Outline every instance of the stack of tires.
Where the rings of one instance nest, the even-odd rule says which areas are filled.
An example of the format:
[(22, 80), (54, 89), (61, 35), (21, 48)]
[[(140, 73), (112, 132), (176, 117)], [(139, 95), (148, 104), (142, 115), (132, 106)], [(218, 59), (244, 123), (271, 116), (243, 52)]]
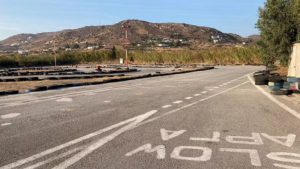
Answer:
[(269, 77), (270, 72), (268, 71), (257, 71), (259, 72), (255, 72), (254, 75), (255, 85), (267, 85), (269, 81), (268, 79)]
[(292, 91), (290, 89), (290, 84), (284, 80), (281, 76), (274, 74), (276, 75), (271, 75), (269, 78), (269, 83), (268, 85), (271, 92), (271, 94), (276, 95), (288, 95), (292, 94)]
[(276, 95), (288, 95), (292, 94), (292, 91), (290, 89), (290, 83), (286, 82), (280, 75), (275, 73), (271, 73), (270, 71), (260, 71), (254, 73), (255, 85), (268, 85), (269, 88), (271, 92), (271, 94)]

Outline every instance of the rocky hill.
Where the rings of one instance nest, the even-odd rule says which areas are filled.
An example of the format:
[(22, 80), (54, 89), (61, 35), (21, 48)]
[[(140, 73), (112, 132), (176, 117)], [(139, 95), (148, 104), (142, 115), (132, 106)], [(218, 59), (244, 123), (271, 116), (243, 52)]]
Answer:
[(21, 34), (10, 37), (0, 42), (0, 51), (11, 52), (20, 50), (33, 51), (49, 51), (54, 49), (69, 50), (93, 48), (103, 48), (110, 47), (114, 45), (120, 45), (124, 44), (124, 35), (125, 37), (124, 25), (128, 25), (128, 35), (131, 47), (162, 47), (171, 48), (169, 47), (193, 46), (197, 47), (205, 45), (218, 45), (223, 44), (232, 45), (241, 44), (250, 40), (234, 34), (227, 34), (212, 28), (178, 23), (153, 23), (136, 20), (125, 20), (114, 25), (100, 26), (90, 26), (77, 29), (58, 31), (60, 32), (54, 32), (34, 34)]

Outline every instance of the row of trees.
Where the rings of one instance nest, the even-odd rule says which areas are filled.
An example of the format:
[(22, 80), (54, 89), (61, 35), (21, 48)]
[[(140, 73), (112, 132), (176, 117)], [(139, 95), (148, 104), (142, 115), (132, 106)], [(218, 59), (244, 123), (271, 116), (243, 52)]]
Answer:
[(293, 43), (300, 40), (300, 0), (267, 0), (264, 7), (259, 9), (259, 19), (257, 25), (261, 32), (261, 36), (262, 40), (258, 43), (262, 48), (263, 53), (262, 58), (264, 63), (268, 66), (272, 66), (276, 61), (280, 61), (281, 65), (285, 66), (288, 65), (290, 55)]

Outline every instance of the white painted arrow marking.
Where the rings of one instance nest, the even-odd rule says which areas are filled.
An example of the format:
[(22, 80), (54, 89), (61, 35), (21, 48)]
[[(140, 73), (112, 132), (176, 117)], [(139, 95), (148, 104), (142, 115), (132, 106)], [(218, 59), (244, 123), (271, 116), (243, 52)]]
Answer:
[(179, 136), (180, 135), (181, 135), (187, 131), (185, 130), (174, 131), (163, 129), (160, 130), (162, 140), (165, 141), (167, 141)]
[[(271, 136), (267, 134), (263, 133), (262, 132), (262, 136), (263, 136), (268, 139), (274, 142), (284, 146), (291, 147), (292, 147), (295, 141), (296, 137), (296, 135), (292, 134), (287, 135), (289, 136)], [(286, 141), (281, 141), (278, 139), (284, 140)]]

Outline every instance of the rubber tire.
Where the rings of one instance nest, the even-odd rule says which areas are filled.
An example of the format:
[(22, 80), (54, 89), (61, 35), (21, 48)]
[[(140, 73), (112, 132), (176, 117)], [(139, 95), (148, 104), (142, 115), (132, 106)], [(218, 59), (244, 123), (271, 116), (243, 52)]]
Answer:
[(283, 89), (275, 91), (271, 91), (271, 94), (274, 95), (289, 95), (293, 93), (289, 90)]

